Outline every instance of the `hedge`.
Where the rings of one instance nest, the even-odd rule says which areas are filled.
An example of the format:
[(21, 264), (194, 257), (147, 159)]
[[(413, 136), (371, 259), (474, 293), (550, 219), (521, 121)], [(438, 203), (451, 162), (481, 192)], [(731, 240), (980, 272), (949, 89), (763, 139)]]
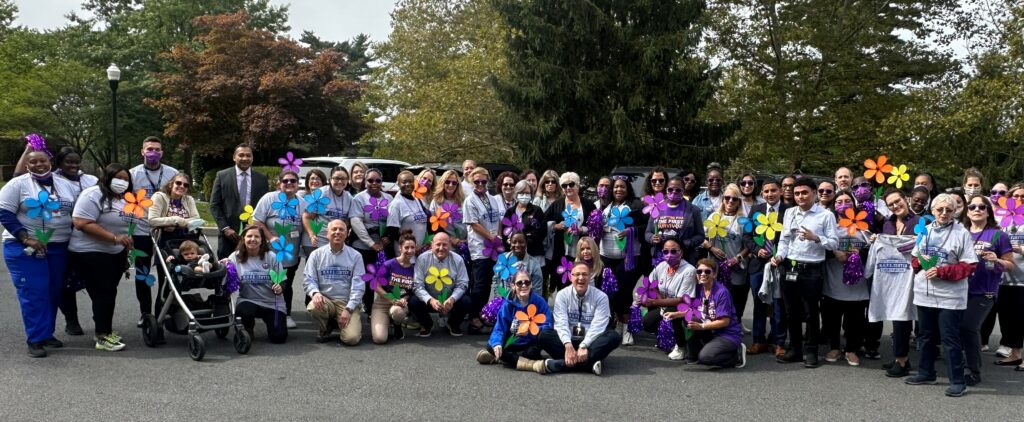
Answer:
[[(257, 172), (266, 175), (270, 184), (270, 190), (276, 190), (276, 188), (273, 184), (276, 179), (281, 173), (281, 167), (273, 166), (253, 166), (252, 169)], [(203, 191), (203, 195), (208, 202), (211, 192), (212, 194), (212, 186), (216, 176), (216, 173), (221, 170), (211, 170), (204, 173), (202, 183)], [(253, 198), (255, 203), (260, 198)]]

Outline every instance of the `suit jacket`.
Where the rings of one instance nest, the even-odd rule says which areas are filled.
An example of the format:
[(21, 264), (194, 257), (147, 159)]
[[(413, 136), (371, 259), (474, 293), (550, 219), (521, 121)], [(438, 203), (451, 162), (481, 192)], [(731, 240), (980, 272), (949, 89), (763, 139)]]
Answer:
[[(210, 198), (210, 210), (216, 221), (218, 228), (221, 232), (228, 227), (238, 231), (240, 223), (239, 217), (244, 209), (244, 205), (239, 197), (236, 175), (236, 167), (232, 167), (217, 172)], [(250, 188), (250, 205), (255, 206), (259, 199), (268, 193), (269, 188), (267, 176), (255, 171), (250, 167), (249, 172), (251, 181)]]
[[(744, 235), (744, 247), (751, 251), (749, 256), (751, 257), (748, 266), (748, 274), (754, 274), (763, 271), (764, 265), (771, 259), (762, 259), (757, 257), (757, 252), (765, 247), (757, 245), (754, 240), (754, 234), (753, 231)], [(749, 218), (753, 218), (756, 213), (767, 213), (768, 203), (755, 204), (751, 209)], [(777, 204), (778, 222), (781, 224), (785, 211), (789, 208), (780, 197), (779, 203)], [(781, 237), (782, 233), (778, 233), (773, 246), (777, 247), (778, 241)]]

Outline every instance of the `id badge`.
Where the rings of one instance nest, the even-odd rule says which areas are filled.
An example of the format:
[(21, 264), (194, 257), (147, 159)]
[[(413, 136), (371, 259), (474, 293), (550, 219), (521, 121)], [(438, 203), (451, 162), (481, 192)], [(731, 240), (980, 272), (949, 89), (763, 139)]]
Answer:
[(796, 282), (798, 278), (798, 272), (794, 269), (790, 269), (792, 270), (787, 271), (785, 276), (785, 280), (791, 282)]
[(289, 238), (293, 240), (299, 239), (301, 232), (297, 232), (290, 232), (289, 234)]

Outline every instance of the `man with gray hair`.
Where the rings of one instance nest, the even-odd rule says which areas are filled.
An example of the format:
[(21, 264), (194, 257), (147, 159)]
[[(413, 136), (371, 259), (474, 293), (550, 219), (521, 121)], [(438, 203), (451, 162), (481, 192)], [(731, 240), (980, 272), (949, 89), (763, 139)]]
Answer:
[(360, 305), (366, 285), (360, 280), (365, 271), (361, 254), (345, 244), (349, 230), (347, 222), (336, 219), (329, 222), (327, 230), (329, 243), (313, 251), (308, 258), (304, 271), (304, 290), (311, 299), (306, 309), (319, 326), (318, 342), (326, 342), (333, 329), (334, 320), (341, 331), (340, 340), (343, 344), (352, 346), (358, 344), (361, 339)]

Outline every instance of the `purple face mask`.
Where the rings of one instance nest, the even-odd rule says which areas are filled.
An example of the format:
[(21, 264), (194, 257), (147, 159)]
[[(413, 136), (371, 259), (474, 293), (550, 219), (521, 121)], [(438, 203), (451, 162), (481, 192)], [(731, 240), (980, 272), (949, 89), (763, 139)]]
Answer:
[(857, 187), (853, 193), (855, 198), (860, 202), (864, 202), (870, 199), (872, 195), (872, 192), (870, 188), (862, 187)]
[(846, 209), (852, 208), (852, 206), (848, 204), (842, 203), (839, 203), (835, 204), (835, 211), (840, 214), (844, 213)]
[(159, 162), (162, 156), (162, 152), (154, 151), (148, 151), (144, 153), (145, 161), (150, 164), (154, 164)]
[(993, 204), (997, 204), (999, 203), (999, 199), (1003, 197), (1002, 196), (998, 194), (992, 194), (994, 195), (990, 195), (990, 200)]
[(663, 255), (663, 258), (666, 263), (668, 263), (670, 267), (674, 267), (678, 266), (681, 260), (681, 256), (680, 254), (676, 254), (674, 255)]
[(603, 185), (597, 187), (596, 191), (599, 198), (605, 198), (607, 193), (607, 187)]
[(666, 198), (667, 196), (668, 201), (673, 202), (678, 202), (682, 201), (684, 195), (680, 192), (667, 192)]

